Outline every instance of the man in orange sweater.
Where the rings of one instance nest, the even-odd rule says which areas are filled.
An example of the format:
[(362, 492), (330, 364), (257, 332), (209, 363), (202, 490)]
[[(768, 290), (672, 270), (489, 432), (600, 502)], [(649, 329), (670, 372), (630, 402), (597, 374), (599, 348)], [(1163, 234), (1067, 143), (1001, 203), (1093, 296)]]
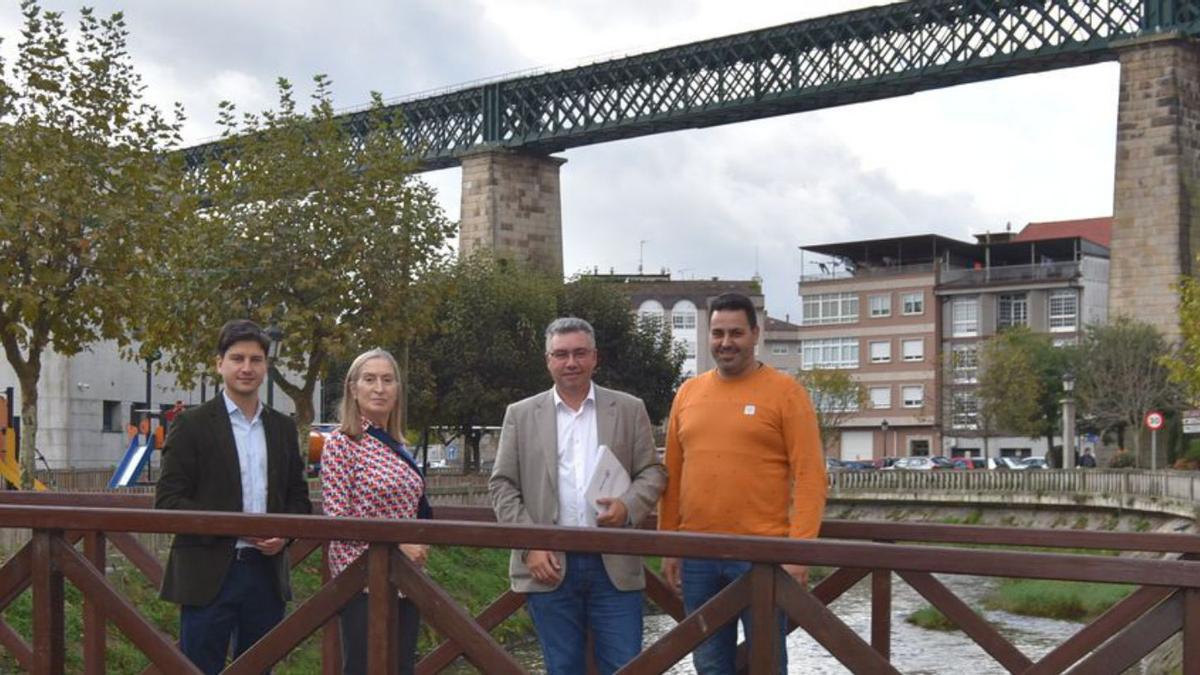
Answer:
[[(660, 530), (804, 538), (817, 537), (826, 497), (826, 477), (815, 411), (806, 390), (792, 377), (757, 361), (754, 351), (760, 334), (754, 305), (745, 295), (726, 293), (711, 302), (710, 349), (717, 367), (685, 383), (674, 399), (669, 421), (665, 462), (669, 478), (660, 506)], [(668, 583), (681, 591), (689, 614), (750, 569), (750, 562), (663, 558), (663, 571)], [(692, 659), (700, 675), (735, 673), (737, 631), (734, 621), (696, 648)], [(803, 584), (808, 579), (805, 566), (784, 565), (784, 569)], [(780, 672), (787, 672), (784, 639), (780, 639)], [(748, 610), (740, 617), (747, 634), (753, 639)]]

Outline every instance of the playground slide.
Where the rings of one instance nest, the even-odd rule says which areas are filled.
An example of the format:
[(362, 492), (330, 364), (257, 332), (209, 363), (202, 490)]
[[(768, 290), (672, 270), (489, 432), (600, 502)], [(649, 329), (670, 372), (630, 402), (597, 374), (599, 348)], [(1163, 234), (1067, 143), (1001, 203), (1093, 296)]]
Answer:
[[(15, 487), (20, 487), (21, 470), (15, 459), (15, 451), (16, 441), (14, 429), (9, 427), (0, 431), (3, 439), (3, 454), (0, 458), (0, 477)], [(48, 488), (41, 482), (35, 479), (34, 486), (36, 490), (43, 491)]]

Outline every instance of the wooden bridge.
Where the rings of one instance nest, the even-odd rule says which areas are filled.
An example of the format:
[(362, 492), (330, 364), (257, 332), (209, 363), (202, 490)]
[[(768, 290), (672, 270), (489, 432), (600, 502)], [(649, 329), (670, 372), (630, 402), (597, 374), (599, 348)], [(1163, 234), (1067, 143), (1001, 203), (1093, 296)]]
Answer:
[[(371, 542), (367, 555), (294, 608), (284, 621), (224, 671), (232, 675), (258, 673), (277, 663), (312, 634), (323, 630), (323, 673), (339, 673), (336, 615), (342, 606), (363, 587), (370, 589), (372, 618), (369, 639), (371, 673), (384, 673), (396, 655), (387, 640), (396, 605), (384, 600), (400, 590), (418, 606), (424, 619), (445, 640), (418, 663), (418, 673), (438, 673), (460, 656), (487, 673), (518, 673), (524, 670), (488, 632), (523, 605), (522, 596), (506, 592), (475, 618), (397, 551), (399, 542), (495, 548), (545, 548), (570, 551), (750, 560), (752, 571), (686, 618), (678, 598), (648, 569), (647, 597), (680, 622), (620, 671), (624, 673), (661, 673), (682, 659), (717, 628), (747, 608), (762, 626), (779, 610), (854, 673), (898, 673), (890, 661), (892, 579), (909, 584), (1010, 673), (1111, 673), (1130, 667), (1171, 636), (1183, 632), (1183, 673), (1200, 673), (1200, 567), (1190, 560), (1200, 553), (1200, 539), (1189, 535), (1046, 530), (826, 520), (817, 541), (495, 524), (488, 508), (442, 507), (436, 521), (379, 521), (300, 516), (153, 511), (147, 495), (12, 493), (0, 495), (0, 527), (32, 529), (32, 541), (0, 566), (0, 611), (32, 587), (33, 607), (31, 644), (10, 625), (0, 621), (0, 644), (23, 668), (39, 674), (56, 675), (65, 672), (64, 587), (68, 581), (83, 594), (83, 673), (104, 673), (108, 624), (117, 627), (152, 663), (147, 672), (198, 673), (169, 636), (140, 613), (106, 576), (109, 543), (155, 585), (162, 580), (162, 562), (139, 542), (134, 533), (185, 533), (221, 536), (283, 536), (297, 538), (289, 553), (293, 565), (322, 552), (329, 539), (353, 539)], [(1140, 588), (1058, 646), (1036, 658), (1021, 652), (933, 575), (937, 573), (1133, 584)], [(871, 588), (871, 634), (859, 637), (827, 605), (867, 577)], [(751, 649), (742, 648), (748, 673), (772, 672), (778, 636), (770, 632)], [(782, 562), (834, 567), (834, 571), (809, 591), (778, 569)], [(1113, 557), (1111, 551), (1139, 551), (1167, 555), (1161, 558)], [(980, 546), (1072, 550), (1071, 554), (1001, 550)]]

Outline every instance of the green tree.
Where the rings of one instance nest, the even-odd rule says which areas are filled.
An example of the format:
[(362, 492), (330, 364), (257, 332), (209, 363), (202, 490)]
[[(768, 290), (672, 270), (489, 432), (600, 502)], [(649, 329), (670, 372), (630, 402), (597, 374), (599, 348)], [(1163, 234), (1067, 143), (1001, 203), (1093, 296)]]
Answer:
[(1187, 400), (1194, 404), (1200, 404), (1200, 279), (1193, 276), (1186, 276), (1181, 279), (1179, 288), (1180, 296), (1180, 342), (1177, 350), (1164, 360), (1172, 381), (1180, 385)]
[(177, 206), (177, 176), (160, 153), (178, 144), (182, 113), (178, 105), (171, 120), (143, 101), (143, 86), (127, 50), (128, 33), (121, 13), (102, 20), (83, 8), (73, 49), (61, 12), (44, 12), (35, 1), (22, 2), (24, 26), (12, 68), (0, 60), (0, 343), (20, 382), (22, 427), (22, 487), (31, 487), (38, 428), (37, 387), (47, 349), (69, 356), (102, 339), (129, 340), (129, 322), (140, 310), (137, 300), (165, 224)]
[(601, 385), (635, 395), (643, 400), (653, 424), (658, 424), (667, 416), (675, 393), (682, 379), (681, 367), (687, 356), (682, 346), (674, 341), (671, 330), (664, 322), (651, 319), (638, 319), (632, 311), (629, 297), (616, 285), (585, 278), (580, 278), (563, 285), (558, 296), (558, 315), (584, 318), (594, 326), (601, 362), (595, 374), (595, 381)]
[(842, 423), (865, 405), (866, 397), (864, 387), (845, 370), (829, 369), (815, 369), (800, 372), (797, 378), (809, 392), (817, 417), (823, 448), (827, 453), (838, 439)]
[[(173, 237), (166, 282), (159, 287), (149, 333), (166, 354), (166, 366), (187, 382), (212, 362), (212, 333), (229, 318), (247, 317), (282, 330), (281, 352), (271, 370), (277, 386), (293, 400), (302, 438), (314, 417), (314, 389), (333, 361), (346, 360), (365, 347), (383, 344), (405, 345), (427, 325), (431, 301), (419, 279), (449, 260), (446, 240), (455, 230), (437, 203), (435, 189), (417, 178), (400, 119), (384, 112), (381, 97), (373, 92), (371, 109), (364, 114), (374, 133), (359, 139), (335, 116), (329, 79), (317, 75), (309, 113), (302, 114), (287, 80), (278, 80), (279, 108), (238, 118), (233, 104), (221, 102), (219, 122), (225, 139), (217, 156), (191, 172), (191, 190), (206, 197), (205, 208)], [(180, 324), (202, 328), (181, 331)]]
[(979, 397), (981, 409), (986, 409), (997, 430), (1032, 437), (1045, 437), (1048, 447), (1053, 447), (1053, 437), (1060, 425), (1063, 376), (1074, 369), (1076, 347), (1055, 347), (1050, 336), (1021, 327), (1007, 330), (985, 343), (980, 354)]
[(478, 427), (499, 425), (509, 404), (549, 388), (551, 383), (545, 362), (544, 329), (557, 316), (576, 316), (588, 320), (595, 330), (600, 359), (594, 378), (598, 384), (622, 390), (642, 398), (653, 421), (660, 421), (667, 413), (679, 380), (684, 353), (662, 322), (639, 322), (632, 313), (629, 298), (616, 286), (584, 279), (565, 284), (522, 266), (483, 254), (458, 262), (454, 268), (438, 276), (432, 331), (413, 341), (411, 374), (413, 426), (426, 431), (439, 426), (466, 439), (466, 469), (478, 465)]
[(1133, 430), (1134, 458), (1141, 464), (1141, 426), (1144, 415), (1154, 409), (1174, 410), (1183, 400), (1180, 385), (1171, 380), (1169, 370), (1170, 359), (1164, 360), (1162, 355), (1169, 351), (1164, 336), (1152, 325), (1123, 317), (1110, 324), (1089, 327), (1081, 350), (1081, 362), (1088, 366), (1080, 371), (1077, 378), (1077, 390), (1081, 408), (1101, 429), (1110, 428)]
[(430, 282), (436, 286), (434, 317), (430, 331), (413, 339), (410, 364), (411, 427), (427, 430), (440, 426), (466, 438), (464, 461), (467, 469), (478, 467), (478, 427), (499, 425), (508, 405), (549, 387), (550, 379), (544, 363), (543, 330), (555, 316), (558, 282), (512, 263), (497, 262), (485, 254), (462, 260)]

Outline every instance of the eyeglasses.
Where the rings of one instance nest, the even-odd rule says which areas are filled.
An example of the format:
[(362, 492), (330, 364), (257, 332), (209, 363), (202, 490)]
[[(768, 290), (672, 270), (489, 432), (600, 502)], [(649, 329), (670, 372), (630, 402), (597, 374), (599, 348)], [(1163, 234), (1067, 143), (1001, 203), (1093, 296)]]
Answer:
[(592, 354), (596, 350), (592, 349), (585, 349), (581, 348), (573, 350), (556, 350), (549, 353), (550, 358), (556, 361), (564, 362), (572, 358), (577, 361), (582, 361)]

